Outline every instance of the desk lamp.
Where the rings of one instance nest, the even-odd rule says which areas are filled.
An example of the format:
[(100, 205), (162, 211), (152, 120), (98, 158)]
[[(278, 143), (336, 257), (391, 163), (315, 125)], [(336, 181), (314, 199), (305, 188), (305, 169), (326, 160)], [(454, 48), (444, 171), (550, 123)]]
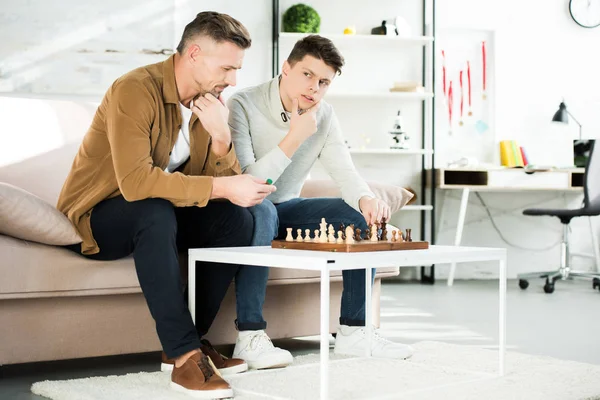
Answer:
[(564, 102), (560, 102), (559, 108), (554, 115), (552, 119), (553, 122), (558, 122), (568, 124), (569, 120), (569, 116), (573, 118), (574, 121), (578, 124), (579, 128), (579, 140), (581, 140), (582, 136), (582, 126), (580, 122), (568, 111), (566, 106)]

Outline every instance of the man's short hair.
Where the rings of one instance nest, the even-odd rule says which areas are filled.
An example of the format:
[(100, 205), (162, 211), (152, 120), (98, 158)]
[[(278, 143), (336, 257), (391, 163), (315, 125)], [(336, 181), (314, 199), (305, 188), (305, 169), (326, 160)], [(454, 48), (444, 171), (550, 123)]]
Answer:
[(307, 54), (321, 60), (327, 65), (335, 70), (338, 75), (341, 74), (342, 67), (344, 66), (344, 58), (335, 46), (332, 41), (319, 35), (309, 35), (298, 41), (297, 41), (287, 59), (288, 63), (292, 66), (303, 59)]
[(205, 36), (210, 38), (219, 43), (227, 41), (235, 44), (242, 49), (248, 49), (251, 45), (251, 40), (250, 35), (246, 28), (237, 20), (226, 14), (210, 11), (199, 13), (193, 21), (186, 25), (180, 42), (177, 47), (177, 51), (182, 54), (191, 41), (200, 36)]

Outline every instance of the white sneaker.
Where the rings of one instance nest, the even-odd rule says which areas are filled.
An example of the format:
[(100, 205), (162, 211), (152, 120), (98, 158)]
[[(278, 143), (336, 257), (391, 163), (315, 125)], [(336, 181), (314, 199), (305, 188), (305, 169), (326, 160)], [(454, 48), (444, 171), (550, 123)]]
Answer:
[[(334, 353), (337, 354), (357, 356), (364, 356), (366, 343), (366, 328), (360, 327), (341, 325), (338, 329), (335, 342)], [(397, 359), (405, 359), (411, 357), (415, 350), (410, 346), (403, 344), (393, 342), (380, 336), (375, 329), (373, 329), (371, 339), (371, 348), (373, 357)]]
[(233, 354), (233, 358), (243, 359), (248, 364), (249, 368), (258, 369), (279, 368), (287, 366), (293, 362), (293, 358), (290, 352), (274, 346), (264, 330), (259, 330), (255, 331), (240, 331), (237, 338)]

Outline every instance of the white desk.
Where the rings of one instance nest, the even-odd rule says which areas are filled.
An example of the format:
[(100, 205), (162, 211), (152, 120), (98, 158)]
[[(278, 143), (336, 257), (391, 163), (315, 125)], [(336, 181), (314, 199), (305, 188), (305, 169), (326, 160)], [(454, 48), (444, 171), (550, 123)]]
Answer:
[[(499, 192), (542, 191), (559, 191), (582, 192), (585, 168), (556, 169), (528, 174), (523, 169), (513, 168), (497, 168), (493, 169), (471, 168), (458, 168), (436, 169), (436, 187), (440, 189), (462, 190), (462, 194), (454, 243), (455, 246), (460, 246), (465, 222), (469, 196), (471, 191)], [(597, 267), (600, 272), (600, 252), (597, 235), (592, 218), (588, 217), (593, 246), (594, 255), (582, 254), (577, 255), (595, 258)], [(456, 269), (456, 263), (452, 262), (447, 282), (448, 286), (452, 286)]]
[[(320, 399), (328, 399), (329, 372), (328, 368), (329, 354), (329, 306), (330, 272), (335, 271), (355, 269), (366, 269), (366, 311), (365, 319), (369, 344), (372, 336), (371, 295), (371, 268), (387, 267), (391, 265), (403, 267), (419, 265), (454, 262), (498, 261), (500, 278), (499, 283), (499, 350), (498, 371), (500, 376), (504, 375), (504, 358), (506, 342), (505, 332), (506, 314), (506, 249), (444, 246), (432, 246), (426, 250), (368, 252), (356, 253), (345, 253), (299, 250), (275, 249), (268, 247), (248, 247), (189, 249), (188, 279), (189, 283), (188, 298), (191, 315), (195, 319), (195, 297), (196, 261), (263, 266), (275, 268), (302, 269), (320, 271), (321, 275), (320, 306)], [(370, 344), (366, 350), (365, 356), (370, 357)]]

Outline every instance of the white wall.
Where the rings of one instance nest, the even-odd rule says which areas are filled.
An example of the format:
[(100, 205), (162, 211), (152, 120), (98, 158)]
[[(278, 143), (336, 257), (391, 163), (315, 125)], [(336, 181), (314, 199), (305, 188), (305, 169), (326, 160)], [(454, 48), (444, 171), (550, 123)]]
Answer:
[[(563, 96), (572, 113), (584, 124), (584, 137), (598, 137), (600, 132), (600, 53), (594, 50), (600, 42), (600, 29), (583, 29), (570, 19), (567, 0), (512, 0), (502, 1), (453, 0), (437, 2), (438, 31), (455, 28), (493, 29), (496, 38), (495, 85), (495, 140), (515, 139), (526, 148), (533, 163), (550, 164), (570, 151), (570, 141), (579, 134), (574, 122), (567, 126), (557, 126), (549, 122)], [(528, 248), (544, 248), (557, 242), (561, 234), (561, 226), (557, 219), (521, 216), (522, 209), (528, 207), (578, 207), (581, 201), (581, 194), (547, 193), (483, 193), (482, 197), (490, 207), (500, 229), (512, 243)], [(551, 270), (557, 267), (559, 256), (559, 246), (541, 252), (527, 251), (505, 244), (493, 229), (488, 217), (475, 196), (471, 197), (463, 241), (467, 245), (490, 246), (507, 246), (509, 258), (509, 276), (528, 271)], [(452, 244), (460, 199), (458, 192), (445, 192), (439, 197), (444, 206), (440, 228), (439, 243)], [(582, 218), (572, 222), (572, 251), (590, 253), (592, 249), (588, 223)], [(470, 278), (496, 276), (493, 266), (467, 265), (458, 267), (457, 276)], [(591, 259), (575, 257), (573, 261), (575, 267), (586, 269), (592, 268)], [(447, 268), (439, 268), (440, 276), (445, 276)], [(437, 135), (446, 135), (442, 130)]]
[[(245, 57), (244, 67), (239, 76), (239, 87), (255, 84), (271, 77), (271, 1), (206, 0), (201, 2), (184, 0), (128, 1), (106, 0), (102, 2), (65, 0), (58, 5), (40, 0), (27, 1), (5, 0), (0, 3), (0, 71), (0, 91), (13, 92), (80, 94), (101, 95), (117, 76), (137, 66), (159, 61), (166, 56), (142, 54), (143, 49), (157, 50), (174, 47), (184, 26), (198, 11), (211, 9), (232, 14), (247, 26), (253, 38), (253, 45)], [(527, 148), (532, 162), (545, 163), (556, 148), (556, 139), (564, 135), (577, 136), (576, 126), (557, 127), (548, 123), (563, 96), (570, 109), (585, 125), (584, 136), (595, 137), (600, 130), (600, 94), (600, 56), (596, 49), (600, 40), (600, 28), (588, 30), (579, 27), (570, 19), (567, 0), (496, 1), (492, 0), (437, 0), (438, 31), (457, 28), (494, 29), (496, 34), (495, 63), (495, 118), (494, 141), (514, 138)], [(497, 194), (483, 193), (483, 198), (491, 207), (500, 230), (515, 243), (528, 248), (548, 247), (560, 237), (559, 221), (521, 216), (522, 208), (530, 206), (578, 206), (580, 195), (559, 193)], [(381, 14), (388, 15), (396, 4), (410, 16), (419, 9), (411, 2), (323, 1), (311, 1), (324, 19), (323, 27), (337, 31), (347, 23), (365, 29), (377, 24)], [(491, 226), (487, 216), (472, 195), (463, 241), (465, 245), (505, 246)], [(554, 268), (558, 260), (558, 246), (543, 252), (526, 251), (509, 245), (509, 277), (518, 272)], [(439, 196), (441, 211), (439, 243), (451, 244), (458, 210), (458, 193), (448, 192)], [(399, 184), (418, 182), (417, 159), (410, 159), (383, 169), (386, 177), (393, 175)], [(592, 252), (586, 221), (574, 221), (573, 226), (574, 251)], [(484, 278), (496, 275), (492, 267), (483, 264), (459, 266), (458, 277)], [(357, 160), (369, 178), (382, 178), (380, 160)], [(406, 227), (418, 225), (416, 214), (400, 213), (395, 222)], [(352, 109), (341, 104), (339, 108), (340, 120), (351, 121)], [(591, 268), (590, 260), (574, 258), (575, 265)], [(296, 2), (282, 0), (282, 13), (289, 4)], [(438, 276), (443, 277), (447, 269), (440, 265)], [(0, 133), (3, 144), (8, 131), (3, 129)], [(0, 165), (7, 156), (0, 152)], [(378, 122), (386, 127), (389, 121)]]

